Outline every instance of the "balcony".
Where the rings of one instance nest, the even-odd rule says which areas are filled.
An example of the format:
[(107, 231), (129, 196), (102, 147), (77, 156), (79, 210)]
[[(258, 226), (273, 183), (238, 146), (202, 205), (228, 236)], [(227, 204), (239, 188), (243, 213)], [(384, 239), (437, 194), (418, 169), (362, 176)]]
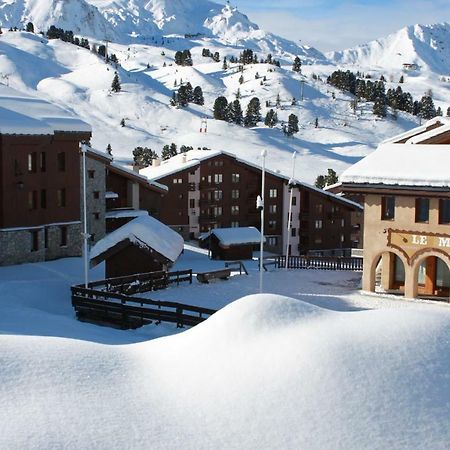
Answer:
[(200, 190), (204, 190), (217, 189), (221, 187), (223, 183), (214, 182), (202, 181), (199, 184), (199, 188)]

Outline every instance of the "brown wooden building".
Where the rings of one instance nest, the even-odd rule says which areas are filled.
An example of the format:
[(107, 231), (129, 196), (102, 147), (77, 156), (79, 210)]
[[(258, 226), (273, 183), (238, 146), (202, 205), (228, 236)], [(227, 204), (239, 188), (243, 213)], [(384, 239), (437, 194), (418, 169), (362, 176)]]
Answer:
[(40, 261), (62, 257), (79, 255), (81, 246), (80, 201), (80, 160), (79, 147), (80, 141), (89, 140), (91, 135), (90, 126), (71, 114), (45, 101), (19, 92), (6, 86), (0, 85), (0, 265)]
[[(200, 150), (193, 150), (147, 168), (142, 172), (151, 180), (166, 184), (169, 189), (165, 202), (165, 206), (161, 211), (160, 219), (187, 238), (194, 238), (214, 228), (245, 227), (253, 226), (260, 229), (260, 215), (256, 208), (256, 200), (261, 188), (261, 168), (230, 153), (222, 151)], [(331, 252), (338, 254), (352, 247), (351, 235), (352, 231), (351, 212), (363, 210), (359, 205), (330, 193), (315, 188), (305, 183), (296, 182), (294, 189), (292, 225), (290, 241), (291, 254), (314, 252), (318, 253)], [(289, 206), (289, 177), (269, 170), (266, 172), (265, 195), (265, 224), (266, 250), (278, 253), (286, 253), (288, 212)]]
[(344, 189), (349, 192), (362, 193), (365, 199), (364, 230), (364, 261), (363, 286), (364, 290), (404, 294), (408, 297), (450, 298), (450, 121), (438, 118), (382, 143), (377, 150), (346, 171), (341, 178)]

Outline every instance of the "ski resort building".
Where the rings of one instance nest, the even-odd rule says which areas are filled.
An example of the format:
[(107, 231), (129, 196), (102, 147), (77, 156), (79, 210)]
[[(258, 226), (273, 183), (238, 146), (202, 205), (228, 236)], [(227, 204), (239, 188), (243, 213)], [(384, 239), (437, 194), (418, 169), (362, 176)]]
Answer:
[(49, 259), (79, 255), (81, 247), (80, 194), (80, 158), (79, 145), (81, 141), (91, 139), (91, 126), (68, 112), (40, 99), (24, 94), (4, 85), (0, 85), (0, 265), (42, 261)]
[(362, 193), (365, 197), (364, 222), (364, 261), (363, 288), (368, 291), (399, 292), (408, 297), (440, 297), (449, 298), (450, 278), (450, 122), (438, 117), (423, 125), (384, 142), (371, 154), (347, 170), (341, 177), (344, 190), (348, 192)]
[[(141, 171), (151, 180), (168, 186), (169, 190), (165, 200), (165, 207), (161, 209), (160, 220), (187, 238), (197, 238), (215, 228), (254, 227), (260, 230), (260, 214), (256, 207), (256, 201), (261, 189), (261, 167), (244, 160), (229, 152), (209, 150), (192, 150), (161, 162), (156, 160), (153, 165)], [(294, 188), (290, 242), (290, 254), (295, 255), (311, 252), (319, 253), (340, 254), (347, 252), (354, 244), (352, 237), (351, 212), (363, 210), (360, 205), (296, 180)], [(287, 244), (287, 226), (290, 196), (289, 185), (289, 178), (279, 173), (269, 170), (266, 172), (265, 193), (265, 250), (277, 253), (285, 253)]]

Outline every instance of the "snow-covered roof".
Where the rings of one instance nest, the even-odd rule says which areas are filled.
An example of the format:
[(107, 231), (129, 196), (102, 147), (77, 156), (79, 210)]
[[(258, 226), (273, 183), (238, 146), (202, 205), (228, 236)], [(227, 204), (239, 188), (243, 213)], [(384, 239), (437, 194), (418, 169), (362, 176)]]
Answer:
[(419, 144), (415, 145), (401, 144), (381, 144), (375, 151), (348, 169), (341, 176), (342, 183), (361, 184), (374, 184), (422, 187), (450, 187), (450, 145)]
[(232, 228), (217, 228), (210, 231), (210, 232), (203, 236), (203, 239), (207, 239), (210, 235), (214, 235), (219, 241), (221, 245), (225, 246), (229, 246), (249, 244), (255, 244), (260, 243), (261, 237), (261, 233), (257, 228), (253, 227), (236, 227)]
[(4, 85), (0, 85), (0, 134), (29, 135), (51, 135), (57, 132), (78, 132), (89, 133), (92, 131), (91, 126), (69, 112), (42, 99), (31, 96)]
[(152, 249), (174, 263), (183, 250), (184, 241), (182, 237), (170, 228), (154, 218), (148, 215), (144, 215), (133, 220), (109, 234), (98, 242), (90, 251), (90, 259), (93, 260), (114, 247), (121, 242), (127, 240), (140, 247), (147, 249)]
[(441, 130), (437, 133), (439, 134), (443, 131), (441, 129), (442, 125), (446, 125), (450, 124), (450, 119), (443, 117), (438, 116), (421, 125), (412, 129), (394, 136), (385, 140), (380, 143), (382, 144), (395, 143), (401, 141), (408, 140), (416, 136), (421, 135), (426, 132), (428, 128), (432, 127), (437, 124), (441, 124), (436, 128), (432, 129)]
[[(167, 176), (172, 175), (184, 170), (198, 166), (201, 162), (220, 155), (225, 155), (235, 159), (239, 162), (258, 170), (261, 170), (261, 166), (237, 156), (237, 155), (227, 151), (221, 150), (191, 150), (185, 153), (181, 153), (163, 162), (158, 166), (150, 166), (140, 172), (142, 174), (148, 177), (153, 183), (157, 180)], [(296, 185), (301, 186), (344, 203), (353, 208), (363, 208), (359, 204), (338, 196), (330, 192), (325, 191), (309, 184), (298, 180), (291, 180), (291, 176), (286, 175), (278, 171), (273, 171), (266, 168), (266, 173), (270, 174), (276, 177), (284, 179), (288, 183), (292, 181)]]
[(450, 122), (448, 122), (440, 126), (414, 136), (410, 137), (405, 143), (406, 144), (418, 144), (430, 139), (441, 135), (448, 132), (450, 129)]
[(127, 208), (123, 208), (125, 209), (118, 209), (109, 211), (105, 213), (105, 218), (108, 219), (129, 218), (132, 217), (148, 216), (148, 211), (144, 210), (138, 210)]

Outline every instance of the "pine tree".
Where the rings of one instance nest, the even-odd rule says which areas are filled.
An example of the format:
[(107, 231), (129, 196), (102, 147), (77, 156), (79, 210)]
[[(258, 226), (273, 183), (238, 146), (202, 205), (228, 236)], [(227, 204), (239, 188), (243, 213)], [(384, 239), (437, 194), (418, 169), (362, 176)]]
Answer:
[(272, 109), (270, 109), (267, 113), (264, 121), (265, 125), (271, 128), (272, 128), (277, 124), (278, 120), (277, 113)]
[(111, 91), (117, 93), (121, 91), (121, 86), (119, 76), (117, 72), (116, 71), (111, 85)]
[(123, 127), (127, 126), (126, 125), (125, 120), (123, 117), (120, 122), (120, 125)]
[(439, 106), (436, 110), (436, 116), (443, 116), (443, 113), (441, 107)]
[(238, 125), (241, 125), (243, 121), (243, 113), (240, 102), (237, 99), (235, 100), (229, 104), (228, 120)]
[(381, 97), (377, 97), (379, 98), (376, 98), (373, 106), (373, 112), (376, 116), (381, 117), (386, 117), (387, 112), (386, 109), (386, 103), (384, 98)]
[(325, 182), (327, 186), (330, 186), (335, 184), (339, 182), (338, 177), (335, 171), (334, 170), (329, 168), (327, 171), (328, 172), (326, 176), (325, 177)]
[(244, 125), (247, 127), (253, 127), (257, 125), (257, 123), (261, 121), (261, 108), (260, 101), (257, 97), (253, 97), (250, 101), (247, 107), (246, 115), (244, 121)]
[(318, 128), (319, 126), (319, 121), (317, 117), (315, 119), (315, 128)]
[(402, 74), (399, 80), (399, 83), (402, 83), (400, 84), (404, 83), (404, 77)]
[(186, 107), (188, 105), (189, 101), (189, 91), (186, 85), (182, 85), (178, 90), (176, 98), (176, 104), (182, 107)]
[(28, 22), (26, 26), (26, 31), (29, 32), (34, 33), (34, 26), (32, 22)]
[(204, 98), (202, 90), (200, 86), (196, 86), (193, 91), (193, 103), (199, 105), (204, 105)]
[(228, 58), (224, 57), (222, 68), (223, 70), (227, 70), (228, 68), (227, 59)]
[(276, 99), (276, 106), (278, 109), (281, 105), (281, 100), (280, 95), (278, 92)]
[(161, 156), (162, 160), (166, 160), (170, 159), (171, 155), (170, 152), (170, 148), (168, 144), (165, 144), (163, 148), (161, 154)]
[(446, 114), (448, 118), (450, 115), (450, 107), (447, 108), (447, 113)]
[(423, 119), (428, 120), (434, 118), (436, 115), (436, 111), (432, 97), (430, 95), (427, 95), (423, 96), (420, 103), (421, 103), (421, 108), (420, 106), (419, 114)]
[(315, 186), (320, 189), (322, 189), (326, 186), (325, 177), (322, 175), (318, 175), (315, 181)]
[(170, 155), (172, 156), (176, 156), (177, 154), (177, 145), (175, 143), (171, 143), (170, 148)]
[(290, 114), (288, 118), (288, 122), (286, 131), (284, 132), (289, 136), (291, 136), (299, 131), (298, 121), (298, 117), (294, 114)]
[(301, 72), (301, 61), (299, 57), (297, 56), (296, 56), (293, 63), (292, 70), (295, 72)]
[(240, 76), (238, 82), (239, 80), (239, 84), (243, 84), (244, 82), (244, 76), (242, 75)]
[(112, 148), (110, 144), (108, 144), (106, 150), (106, 151), (108, 154), (108, 155), (112, 156)]
[(187, 82), (185, 86), (186, 86), (186, 93), (188, 102), (192, 102), (193, 100), (193, 88), (190, 82)]
[(149, 148), (145, 147), (139, 147), (141, 146), (137, 147), (133, 150), (133, 159), (136, 165), (137, 164), (140, 168), (144, 168), (149, 166), (152, 165), (153, 159), (157, 158), (157, 156), (156, 152), (155, 152)]
[(223, 120), (227, 121), (228, 119), (228, 102), (226, 98), (222, 96), (216, 99), (214, 104), (213, 111), (213, 115), (214, 119), (219, 120)]

